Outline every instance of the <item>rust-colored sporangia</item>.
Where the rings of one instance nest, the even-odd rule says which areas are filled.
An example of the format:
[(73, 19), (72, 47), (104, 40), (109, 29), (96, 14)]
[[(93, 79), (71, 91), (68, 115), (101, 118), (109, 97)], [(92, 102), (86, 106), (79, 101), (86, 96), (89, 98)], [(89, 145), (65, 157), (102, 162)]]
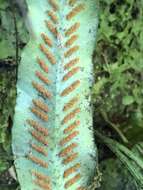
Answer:
[(69, 36), (78, 30), (80, 26), (80, 24), (81, 23), (77, 22), (75, 23), (66, 30), (65, 35), (68, 36)]
[(34, 156), (29, 154), (27, 157), (30, 159), (28, 160), (30, 160), (36, 164), (44, 168), (48, 168), (48, 163), (47, 163), (44, 161)]
[(37, 131), (33, 130), (31, 131), (30, 132), (30, 133), (36, 141), (44, 145), (48, 145), (48, 142), (46, 138), (45, 139), (43, 135), (38, 133)]
[(79, 154), (76, 152), (74, 153), (73, 153), (68, 156), (66, 157), (68, 158), (63, 159), (63, 162), (62, 163), (66, 165), (67, 165), (72, 162), (76, 160), (77, 159)]
[(72, 150), (78, 146), (78, 144), (77, 143), (73, 143), (71, 144), (62, 150), (59, 154), (60, 157), (63, 157), (68, 155)]
[(64, 55), (65, 55), (66, 58), (69, 57), (79, 50), (79, 46), (75, 46), (71, 48), (66, 51)]
[(40, 93), (41, 93), (42, 96), (49, 99), (50, 97), (51, 99), (52, 94), (42, 85), (36, 82), (32, 81), (32, 84), (35, 89)]
[(79, 0), (69, 0), (69, 5), (73, 5), (72, 6)]
[(36, 107), (32, 107), (31, 109), (30, 107), (31, 112), (41, 119), (42, 120), (46, 122), (47, 120), (48, 122), (48, 115), (47, 114)]
[(49, 0), (49, 4), (51, 4), (52, 8), (53, 6), (54, 11), (58, 11), (60, 7), (59, 8), (58, 1), (54, 0)]
[(84, 10), (84, 4), (80, 4), (74, 8), (73, 7), (73, 11), (72, 9), (71, 12), (66, 16), (67, 20), (70, 20), (80, 12), (83, 10)]
[(50, 180), (49, 176), (47, 176), (44, 174), (34, 170), (30, 172), (32, 173), (31, 174), (37, 178), (38, 179), (42, 181), (46, 181), (44, 182), (50, 183)]
[(18, 70), (17, 93), (17, 101), (15, 109), (14, 123), (12, 136), (13, 140), (12, 144), (17, 174), (21, 190), (86, 190), (96, 169), (96, 149), (94, 142), (93, 135), (91, 131), (92, 121), (91, 94), (90, 90), (92, 86), (93, 77), (92, 74), (92, 56), (95, 46), (95, 41), (97, 25), (97, 9), (96, 0), (41, 0), (37, 1), (25, 0), (27, 4), (27, 21), (32, 25), (29, 33), (30, 39), (27, 45), (22, 52), (21, 59)]
[(56, 14), (52, 11), (48, 11), (48, 14), (51, 18), (54, 23), (58, 23), (58, 18)]
[(56, 59), (53, 53), (48, 50), (43, 44), (39, 44), (41, 45), (39, 46), (41, 51), (43, 52), (51, 63), (52, 64), (56, 64)]
[(80, 59), (78, 58), (77, 58), (70, 60), (66, 65), (65, 63), (64, 69), (67, 70), (69, 69), (75, 65), (79, 63)]
[(78, 113), (80, 113), (80, 108), (77, 108), (75, 109), (63, 118), (62, 122), (61, 123), (61, 124), (65, 124), (74, 118), (75, 118)]
[(36, 145), (37, 144), (31, 144), (31, 148), (32, 148), (39, 153), (44, 155), (47, 156), (48, 155), (44, 147)]
[(65, 188), (67, 189), (75, 183), (82, 177), (80, 176), (82, 175), (78, 174), (76, 175), (68, 181), (65, 183)]
[(48, 67), (45, 62), (38, 57), (37, 58), (37, 63), (40, 65), (41, 69), (47, 73), (48, 73), (49, 70)]
[(35, 73), (38, 78), (46, 84), (51, 84), (51, 81), (45, 76), (40, 72), (39, 71), (35, 71), (37, 72)]
[(63, 110), (64, 112), (69, 110), (74, 107), (77, 102), (79, 101), (79, 97), (77, 96), (73, 98), (65, 104)]
[(53, 35), (54, 37), (55, 35), (56, 39), (59, 34), (56, 26), (50, 21), (45, 20), (45, 23), (47, 27), (49, 30)]
[(70, 38), (66, 41), (65, 46), (68, 47), (72, 45), (78, 38), (80, 36), (76, 35), (72, 35), (74, 36), (70, 36), (72, 37)]
[(63, 81), (67, 81), (69, 79), (73, 76), (80, 71), (80, 67), (76, 67), (72, 69), (63, 77)]
[(78, 120), (74, 122), (68, 126), (68, 127), (64, 129), (64, 134), (68, 134), (69, 133), (78, 127), (79, 127), (80, 123), (80, 121)]
[(45, 136), (49, 135), (48, 134), (48, 129), (41, 125), (41, 124), (34, 120), (28, 119), (27, 122), (28, 124), (39, 132), (43, 134)]
[(41, 100), (36, 99), (38, 100), (34, 99), (33, 99), (33, 104), (43, 111), (46, 112), (50, 111), (49, 110), (48, 105)]
[(65, 96), (71, 93), (80, 85), (80, 81), (78, 80), (74, 82), (69, 86), (62, 91), (61, 96)]
[(68, 143), (70, 141), (75, 137), (78, 135), (79, 135), (79, 131), (75, 131), (73, 132), (64, 138), (60, 141), (60, 145), (64, 145)]
[(67, 169), (64, 173), (64, 178), (68, 177), (70, 175), (75, 172), (79, 169), (81, 165), (78, 163), (73, 166)]
[(50, 183), (44, 182), (42, 181), (37, 179), (37, 180), (34, 181), (34, 183), (44, 190), (51, 190), (51, 188), (49, 184)]

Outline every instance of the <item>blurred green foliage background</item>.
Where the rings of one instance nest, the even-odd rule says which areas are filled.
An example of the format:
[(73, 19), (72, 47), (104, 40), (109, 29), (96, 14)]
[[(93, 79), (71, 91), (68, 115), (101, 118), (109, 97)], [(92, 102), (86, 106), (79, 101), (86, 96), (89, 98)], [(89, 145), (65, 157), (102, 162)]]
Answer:
[[(117, 144), (116, 152), (109, 139), (111, 138), (131, 150), (134, 155), (138, 156), (137, 160), (141, 161), (143, 153), (140, 148), (137, 149), (139, 143), (143, 142), (143, 56), (143, 31), (142, 33), (143, 24), (142, 20), (143, 16), (143, 0), (100, 0), (99, 3), (100, 7), (99, 14), (99, 27), (95, 51), (93, 57), (95, 81), (93, 88), (94, 122), (95, 129), (105, 136), (104, 141), (100, 136), (95, 134), (99, 152), (99, 167), (102, 174), (102, 180), (100, 190), (131, 190), (142, 189), (138, 186), (137, 186), (129, 172), (132, 169), (128, 163), (128, 170), (124, 168), (120, 161), (123, 156), (119, 150)], [(21, 51), (28, 41), (28, 33), (25, 27), (23, 18), (21, 17), (20, 12), (14, 1), (0, 0), (0, 190), (15, 190), (17, 186), (17, 182), (10, 176), (14, 176), (9, 172), (9, 168), (13, 167), (13, 159), (11, 151), (11, 129), (15, 103), (16, 91), (15, 87), (16, 83), (17, 69), (20, 58)], [(142, 179), (141, 173), (143, 173), (143, 165), (141, 170), (135, 170), (135, 175), (140, 176)], [(136, 162), (130, 165), (137, 169)], [(107, 145), (111, 150), (109, 150), (105, 145)], [(110, 151), (112, 150), (117, 157)]]
[[(143, 139), (143, 69), (143, 31), (142, 33), (143, 24), (142, 20), (143, 16), (143, 0), (114, 0), (116, 1), (110, 0), (106, 1), (102, 0), (100, 2), (100, 25), (98, 33), (97, 44), (95, 52), (94, 62), (95, 68), (94, 72), (95, 74), (95, 84), (93, 88), (93, 97), (95, 108), (95, 122), (97, 126), (103, 127), (104, 123), (108, 125), (113, 128), (114, 125), (119, 128), (126, 137), (131, 145)], [(103, 124), (103, 120), (105, 121)]]
[[(140, 176), (140, 181), (143, 181), (142, 174), (143, 176), (143, 162), (141, 165), (141, 174), (140, 169), (136, 171), (137, 166), (133, 166), (131, 157), (134, 153), (134, 147), (139, 143), (143, 141), (143, 66), (143, 31), (142, 33), (143, 24), (142, 20), (143, 16), (143, 0), (107, 0), (100, 0), (100, 10), (99, 17), (100, 17), (98, 34), (96, 47), (93, 60), (94, 62), (95, 83), (93, 87), (94, 120), (96, 130), (100, 131), (106, 137), (114, 139), (132, 151), (132, 152), (126, 154), (127, 151), (121, 151), (125, 153), (120, 153), (119, 146), (115, 147), (115, 142), (110, 142), (110, 139), (104, 140), (100, 138), (100, 142), (98, 146), (99, 154), (99, 164), (101, 168), (103, 174), (100, 190), (143, 189), (142, 185), (135, 185), (134, 181)], [(103, 146), (103, 142), (117, 155), (117, 160), (107, 148)], [(130, 172), (128, 173), (119, 160), (123, 161), (123, 162)], [(134, 178), (130, 176), (131, 172), (133, 174)], [(139, 154), (143, 155), (143, 151)], [(141, 155), (140, 160), (143, 160)], [(134, 175), (132, 172), (134, 169)]]

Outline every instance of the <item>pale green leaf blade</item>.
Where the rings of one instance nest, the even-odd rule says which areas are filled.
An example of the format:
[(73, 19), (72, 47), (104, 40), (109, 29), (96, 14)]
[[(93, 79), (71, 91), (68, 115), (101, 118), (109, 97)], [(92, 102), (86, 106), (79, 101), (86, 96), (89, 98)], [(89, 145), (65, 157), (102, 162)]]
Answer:
[[(60, 9), (55, 13), (60, 21), (55, 25), (59, 34), (57, 38), (49, 31), (45, 24), (45, 20), (51, 20), (46, 11), (52, 9), (51, 4), (46, 0), (41, 1), (27, 0), (28, 9), (29, 9), (27, 21), (30, 25), (31, 39), (23, 52), (20, 66), (19, 67), (17, 89), (17, 102), (15, 110), (13, 133), (13, 150), (15, 157), (15, 163), (17, 170), (18, 178), (20, 182), (22, 190), (32, 190), (41, 186), (34, 183), (37, 178), (31, 174), (32, 171), (41, 173), (45, 176), (50, 177), (51, 181), (52, 190), (63, 190), (69, 187), (70, 190), (78, 189), (78, 187), (86, 187), (94, 175), (96, 164), (96, 150), (93, 137), (92, 128), (92, 109), (90, 105), (91, 98), (90, 94), (93, 78), (92, 56), (95, 45), (95, 41), (97, 26), (97, 5), (94, 0), (90, 0), (86, 2), (82, 0), (77, 3), (75, 7), (80, 3), (84, 3), (86, 9), (69, 21), (66, 19), (66, 15), (74, 8), (64, 0), (58, 1)], [(75, 32), (79, 37), (75, 44), (79, 46), (79, 50), (72, 55), (66, 57), (65, 53), (70, 49), (64, 46), (65, 42), (70, 38), (65, 36), (65, 31), (77, 22), (80, 22), (80, 28)], [(48, 145), (44, 146), (33, 137), (29, 132), (33, 128), (25, 121), (28, 119), (32, 119), (35, 121), (40, 123), (49, 133), (48, 137), (44, 137), (41, 139), (48, 140)], [(37, 117), (28, 109), (33, 106), (32, 100), (41, 99), (49, 108), (48, 117), (48, 121), (46, 122)], [(63, 164), (63, 162), (67, 157), (60, 157), (59, 154), (63, 149), (72, 144), (75, 143), (78, 145), (73, 152), (78, 154), (78, 158), (67, 164)], [(62, 80), (69, 70), (63, 70), (65, 65), (74, 58), (80, 58), (78, 65), (81, 70), (65, 81)], [(69, 133), (76, 136), (71, 139), (72, 140), (62, 145), (60, 145), (61, 140), (68, 136), (64, 134), (64, 130), (75, 121), (80, 121), (80, 126)], [(32, 85), (32, 81), (44, 86), (44, 90), (48, 90), (52, 95), (51, 99), (42, 97)], [(51, 85), (46, 85), (35, 76), (35, 71), (39, 71), (51, 81)], [(36, 58), (37, 56), (45, 62), (49, 69), (49, 73), (43, 72), (37, 63)], [(79, 97), (79, 101), (71, 108), (67, 111), (63, 111), (64, 106), (74, 97)], [(31, 147), (31, 142), (43, 148), (47, 151), (48, 156), (45, 156), (35, 151)], [(52, 58), (47, 59), (43, 52), (38, 48), (40, 43), (45, 45), (46, 48), (53, 54)], [(41, 37), (41, 33), (45, 33), (53, 42), (53, 47), (47, 47), (44, 43)], [(78, 163), (82, 166), (67, 177), (63, 177), (65, 171)], [(48, 168), (42, 167), (38, 164), (36, 164), (29, 159), (29, 155), (33, 156), (45, 163), (48, 164)], [(54, 56), (56, 61), (55, 65), (51, 64)], [(75, 175), (76, 177), (75, 182), (70, 181)], [(80, 80), (80, 86), (75, 86), (77, 85)]]

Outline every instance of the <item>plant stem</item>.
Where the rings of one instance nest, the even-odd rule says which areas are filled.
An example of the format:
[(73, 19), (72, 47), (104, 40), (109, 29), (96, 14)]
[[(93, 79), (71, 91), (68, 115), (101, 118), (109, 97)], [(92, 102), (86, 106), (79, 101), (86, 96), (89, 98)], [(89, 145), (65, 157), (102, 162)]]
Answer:
[(109, 126), (115, 130), (120, 137), (122, 141), (126, 144), (128, 143), (128, 140), (119, 128), (119, 127), (120, 126), (116, 125), (109, 120), (106, 113), (102, 110), (100, 110), (100, 112), (105, 121), (109, 124)]

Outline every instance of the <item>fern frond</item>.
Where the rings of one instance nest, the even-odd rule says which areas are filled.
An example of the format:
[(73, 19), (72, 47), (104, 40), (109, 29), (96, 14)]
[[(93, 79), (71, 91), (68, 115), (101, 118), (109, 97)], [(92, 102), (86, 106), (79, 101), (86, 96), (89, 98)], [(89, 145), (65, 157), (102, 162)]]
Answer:
[(90, 0), (86, 1), (82, 0), (78, 1), (57, 0), (27, 0), (28, 10), (28, 16), (32, 24), (32, 29), (34, 33), (23, 52), (18, 74), (17, 91), (17, 102), (15, 112), (13, 131), (13, 150), (15, 157), (15, 164), (17, 171), (18, 177), (22, 190), (46, 189), (61, 190), (67, 189), (74, 190), (81, 190), (86, 189), (92, 178), (96, 167), (96, 149), (94, 143), (92, 128), (92, 108), (90, 104), (91, 100), (90, 91), (93, 79), (92, 56), (95, 44), (97, 25), (97, 6), (95, 0)]

